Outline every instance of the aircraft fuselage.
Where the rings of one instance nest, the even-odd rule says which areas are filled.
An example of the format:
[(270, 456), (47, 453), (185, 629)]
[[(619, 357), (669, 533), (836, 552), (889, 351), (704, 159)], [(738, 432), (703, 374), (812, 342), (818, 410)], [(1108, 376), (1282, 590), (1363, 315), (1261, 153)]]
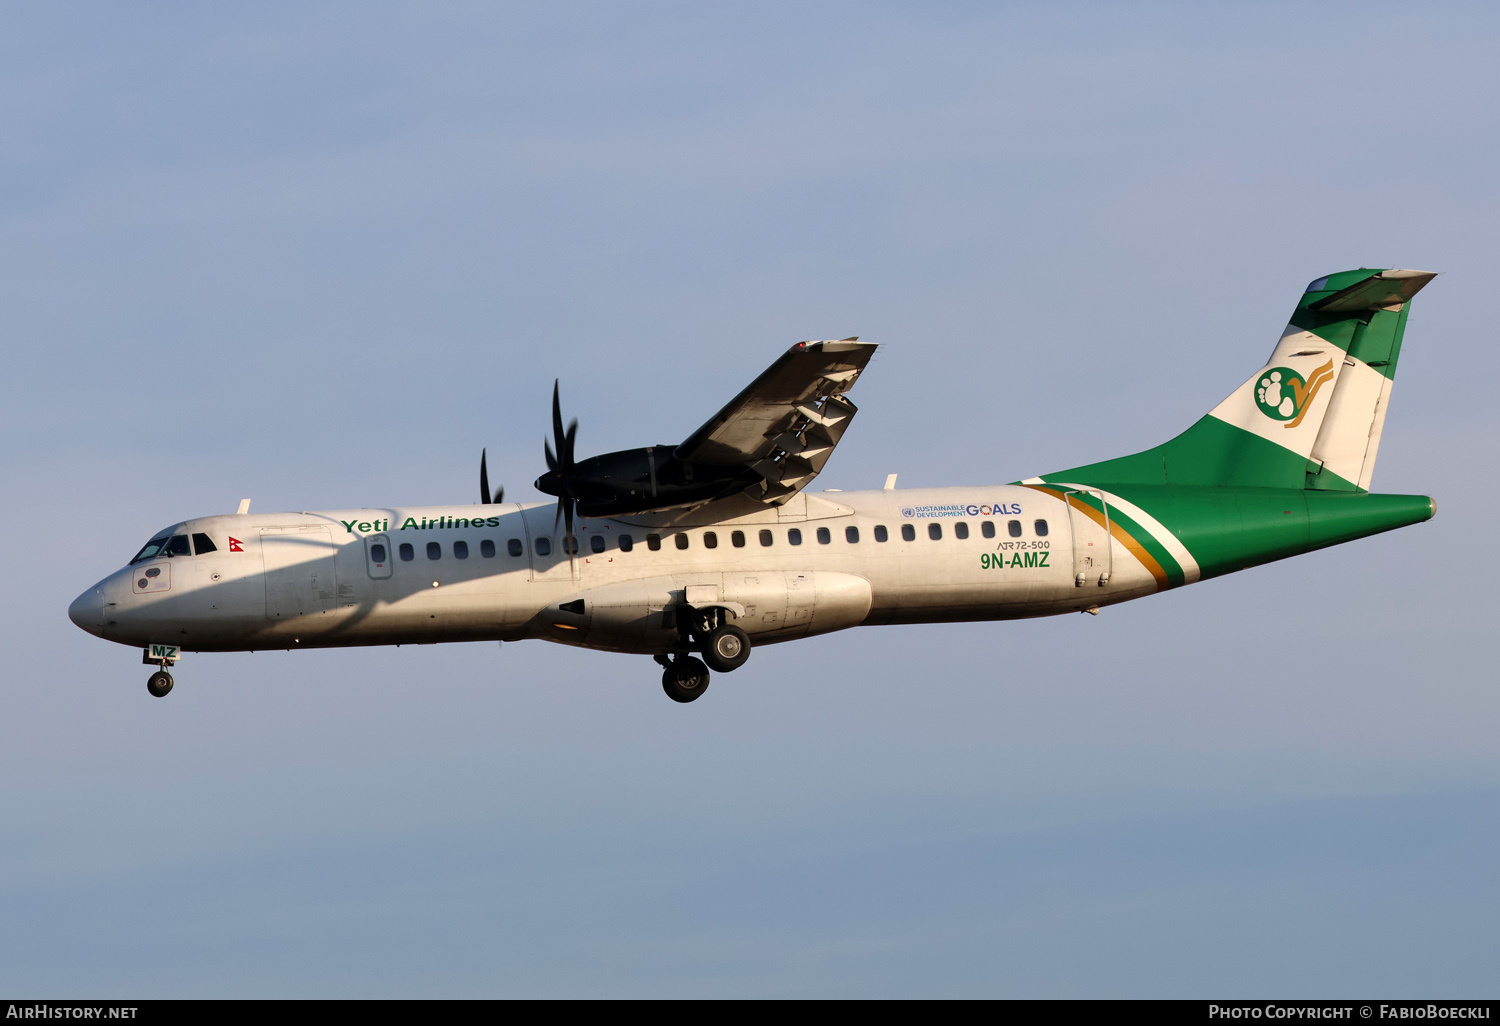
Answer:
[[(1421, 496), (1324, 495), (1274, 489), (1134, 488), (1125, 496), (1104, 488), (1041, 484), (821, 493), (731, 520), (695, 525), (691, 515), (578, 520), (575, 556), (569, 558), (553, 504), (506, 504), (215, 516), (186, 521), (166, 533), (211, 539), (213, 551), (148, 558), (119, 570), (79, 597), (69, 615), (88, 632), (127, 645), (173, 644), (189, 652), (536, 639), (614, 651), (659, 654), (673, 649), (679, 608), (724, 608), (757, 646), (865, 624), (998, 620), (1092, 610), (1195, 580), (1428, 518), (1432, 503)], [(1217, 545), (1209, 560), (1193, 555), (1191, 531), (1169, 530), (1148, 509), (1169, 506), (1174, 524), (1197, 524)]]

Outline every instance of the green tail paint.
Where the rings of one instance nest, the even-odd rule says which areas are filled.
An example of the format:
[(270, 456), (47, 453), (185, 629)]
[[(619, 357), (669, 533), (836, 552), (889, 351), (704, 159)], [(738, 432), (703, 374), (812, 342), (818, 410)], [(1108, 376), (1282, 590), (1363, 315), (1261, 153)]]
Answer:
[(1198, 566), (1184, 570), (1153, 546), (1146, 530), (1137, 531), (1142, 549), (1159, 557), (1167, 588), (1420, 522), (1433, 516), (1435, 504), (1426, 496), (1368, 494), (1412, 297), (1436, 275), (1422, 271), (1362, 269), (1328, 275), (1309, 284), (1266, 365), (1209, 413), (1177, 437), (1144, 452), (1031, 478), (1023, 484), (1087, 486), (1149, 513)]

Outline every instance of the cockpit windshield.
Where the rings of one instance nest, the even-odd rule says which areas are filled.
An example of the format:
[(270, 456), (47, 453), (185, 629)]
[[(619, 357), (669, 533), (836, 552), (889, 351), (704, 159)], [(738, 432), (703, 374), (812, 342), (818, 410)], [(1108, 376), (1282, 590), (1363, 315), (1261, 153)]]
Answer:
[(131, 565), (151, 559), (163, 554), (162, 550), (172, 538), (170, 532), (166, 532), (152, 538), (130, 561)]
[[(154, 536), (131, 560), (129, 565), (164, 557), (190, 556), (194, 553), (187, 533), (174, 533), (174, 529), (169, 529)], [(215, 551), (215, 547), (206, 535), (198, 535), (203, 540), (199, 548), (199, 554)]]

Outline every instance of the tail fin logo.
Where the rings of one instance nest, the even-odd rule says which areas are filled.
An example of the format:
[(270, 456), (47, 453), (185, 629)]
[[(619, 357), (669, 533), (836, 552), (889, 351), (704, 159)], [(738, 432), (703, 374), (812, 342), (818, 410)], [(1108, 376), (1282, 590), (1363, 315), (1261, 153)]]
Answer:
[(1285, 422), (1285, 428), (1293, 428), (1299, 425), (1320, 389), (1333, 377), (1333, 363), (1331, 360), (1315, 370), (1309, 379), (1305, 379), (1296, 371), (1286, 367), (1271, 368), (1257, 383), (1255, 391), (1256, 403), (1261, 412), (1272, 419)]

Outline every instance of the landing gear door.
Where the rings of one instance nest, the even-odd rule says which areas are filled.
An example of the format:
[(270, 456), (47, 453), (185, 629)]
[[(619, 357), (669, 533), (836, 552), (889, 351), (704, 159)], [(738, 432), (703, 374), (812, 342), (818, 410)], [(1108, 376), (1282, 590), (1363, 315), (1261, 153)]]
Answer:
[(367, 571), (370, 578), (378, 580), (387, 579), (392, 576), (392, 560), (394, 556), (389, 539), (385, 534), (365, 537), (365, 548)]
[(1110, 510), (1102, 495), (1095, 491), (1076, 489), (1064, 492), (1064, 498), (1067, 503), (1072, 544), (1074, 587), (1102, 587), (1107, 585), (1112, 574), (1112, 546), (1110, 538)]

